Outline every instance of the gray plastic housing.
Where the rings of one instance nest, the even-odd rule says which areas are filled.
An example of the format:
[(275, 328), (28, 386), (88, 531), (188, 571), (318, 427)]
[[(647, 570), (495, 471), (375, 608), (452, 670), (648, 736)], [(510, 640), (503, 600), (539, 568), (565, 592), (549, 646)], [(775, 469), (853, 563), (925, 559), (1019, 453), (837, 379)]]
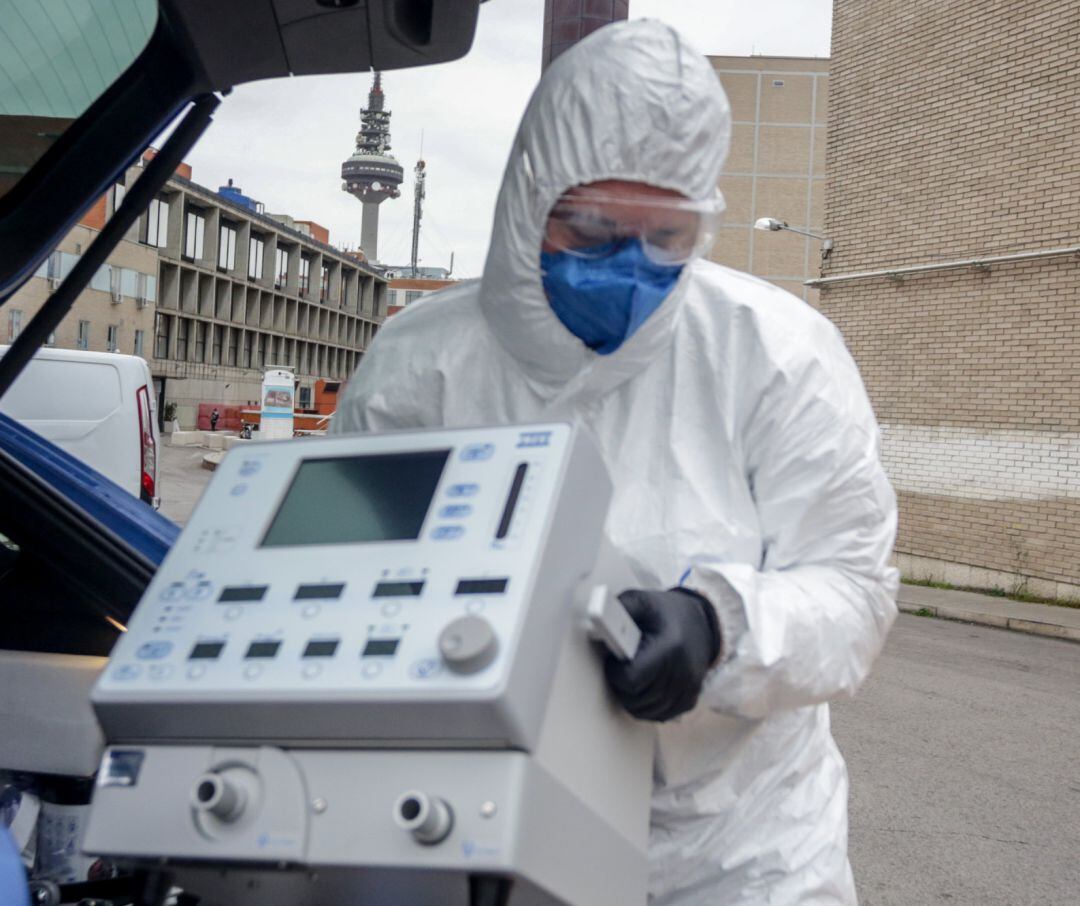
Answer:
[[(92, 696), (95, 710), (109, 742), (169, 742), (305, 746), (474, 747), (531, 749), (536, 745), (561, 644), (579, 609), (574, 593), (595, 567), (611, 492), (607, 471), (593, 443), (580, 429), (563, 423), (495, 428), (420, 431), (259, 444), (234, 449), (220, 466), (192, 517), (145, 594)], [(463, 676), (448, 671), (426, 685), (394, 686), (384, 676), (370, 685), (309, 681), (281, 676), (284, 653), (268, 664), (262, 678), (248, 682), (235, 675), (189, 682), (182, 677), (184, 651), (220, 624), (235, 638), (251, 625), (247, 640), (276, 627), (265, 604), (242, 605), (243, 613), (228, 625), (218, 617), (228, 609), (208, 598), (191, 605), (171, 660), (143, 662), (138, 657), (161, 636), (150, 634), (168, 617), (161, 599), (182, 577), (194, 575), (218, 589), (217, 574), (259, 577), (272, 569), (285, 576), (300, 572), (326, 551), (277, 552), (271, 557), (255, 543), (285, 494), (285, 478), (295, 475), (296, 462), (351, 453), (452, 449), (451, 461), (480, 442), (495, 447), (490, 469), (500, 510), (515, 462), (530, 461), (538, 480), (518, 521), (523, 525), (516, 548), (462, 548), (460, 559), (473, 558), (475, 568), (499, 562), (497, 573), (510, 576), (510, 590), (487, 610), (490, 617), (503, 619), (496, 663), (480, 673)], [(395, 556), (418, 564), (454, 562), (453, 549), (430, 542), (429, 523), (418, 543), (339, 546), (316, 569), (375, 567)], [(464, 605), (445, 596), (403, 602), (399, 622), (409, 624), (409, 635), (429, 634), (434, 657), (439, 630), (463, 612), (452, 609)], [(220, 530), (223, 510), (248, 533), (225, 559), (201, 552), (202, 539)], [(246, 496), (229, 500), (245, 464), (258, 462), (266, 459)], [(321, 616), (326, 629), (357, 618), (358, 603)], [(294, 619), (278, 637), (285, 652), (304, 622)], [(548, 446), (518, 448), (519, 439), (540, 437), (551, 434)], [(276, 476), (261, 498), (254, 482), (267, 475)], [(262, 564), (253, 572), (239, 572), (245, 559)], [(152, 679), (150, 670), (172, 670), (168, 680)], [(135, 680), (123, 679), (125, 670), (142, 671)], [(442, 482), (458, 480), (448, 471)]]

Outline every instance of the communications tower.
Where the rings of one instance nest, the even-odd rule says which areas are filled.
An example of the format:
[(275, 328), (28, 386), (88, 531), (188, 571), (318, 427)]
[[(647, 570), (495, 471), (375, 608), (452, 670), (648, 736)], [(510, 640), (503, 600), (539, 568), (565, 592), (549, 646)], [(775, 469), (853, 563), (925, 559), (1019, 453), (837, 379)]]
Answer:
[(342, 189), (359, 199), (363, 204), (361, 247), (370, 262), (375, 263), (377, 259), (379, 205), (388, 199), (398, 198), (404, 177), (403, 168), (389, 152), (391, 146), (389, 124), (391, 112), (385, 109), (385, 99), (381, 84), (381, 73), (375, 72), (373, 85), (369, 93), (368, 106), (361, 110), (361, 127), (356, 137), (355, 152), (341, 165)]
[(415, 178), (414, 215), (412, 237), (411, 259), (410, 264), (412, 276), (416, 276), (418, 263), (419, 241), (423, 204), (426, 194), (425, 190), (426, 168), (426, 162), (422, 159), (417, 162), (414, 172)]

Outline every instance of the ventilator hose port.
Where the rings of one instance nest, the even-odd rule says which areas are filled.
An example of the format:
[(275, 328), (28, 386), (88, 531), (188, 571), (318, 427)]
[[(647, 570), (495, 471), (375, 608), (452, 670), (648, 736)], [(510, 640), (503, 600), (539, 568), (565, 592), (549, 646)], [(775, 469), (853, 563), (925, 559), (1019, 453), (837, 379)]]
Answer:
[(196, 783), (192, 797), (194, 807), (198, 810), (212, 815), (225, 822), (236, 820), (243, 811), (245, 803), (245, 793), (242, 787), (215, 773), (206, 773)]
[(400, 796), (394, 806), (393, 814), (395, 822), (403, 829), (409, 831), (418, 842), (427, 845), (437, 844), (446, 838), (452, 828), (453, 820), (451, 807), (443, 800), (418, 791), (409, 791)]

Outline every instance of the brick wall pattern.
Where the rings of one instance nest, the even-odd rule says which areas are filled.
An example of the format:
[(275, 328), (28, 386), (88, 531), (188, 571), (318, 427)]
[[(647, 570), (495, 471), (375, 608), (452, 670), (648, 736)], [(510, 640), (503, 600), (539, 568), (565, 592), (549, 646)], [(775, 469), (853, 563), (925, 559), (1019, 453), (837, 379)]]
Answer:
[[(1074, 0), (878, 0), (835, 0), (830, 78), (825, 231), (836, 244), (823, 276), (1080, 245), (1080, 188), (1076, 148), (1080, 138), (1080, 85), (1076, 78), (1080, 25)], [(900, 499), (899, 563), (916, 564), (931, 579), (969, 570), (1039, 594), (1080, 597), (1080, 257), (1068, 256), (1021, 263), (842, 283), (823, 289), (817, 306), (841, 328), (861, 370), (883, 430), (884, 459)]]
[(755, 56), (710, 58), (730, 101), (733, 122), (731, 146), (719, 184), (726, 202), (724, 220), (710, 257), (717, 262), (765, 278), (813, 304), (818, 293), (804, 285), (805, 280), (819, 275), (821, 241), (788, 231), (758, 231), (752, 226), (759, 217), (773, 217), (800, 229), (821, 234), (824, 211), (828, 71), (829, 59)]

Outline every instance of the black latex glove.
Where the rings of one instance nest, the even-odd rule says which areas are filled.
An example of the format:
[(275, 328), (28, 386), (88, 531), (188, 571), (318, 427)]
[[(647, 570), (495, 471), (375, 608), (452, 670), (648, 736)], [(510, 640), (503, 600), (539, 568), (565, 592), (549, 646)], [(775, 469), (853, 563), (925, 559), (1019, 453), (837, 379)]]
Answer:
[(642, 632), (640, 645), (632, 661), (622, 661), (609, 654), (605, 662), (605, 674), (617, 699), (634, 718), (664, 722), (695, 707), (705, 675), (720, 653), (722, 636), (713, 606), (701, 595), (684, 588), (674, 588), (666, 591), (633, 589), (622, 592), (618, 598)]

